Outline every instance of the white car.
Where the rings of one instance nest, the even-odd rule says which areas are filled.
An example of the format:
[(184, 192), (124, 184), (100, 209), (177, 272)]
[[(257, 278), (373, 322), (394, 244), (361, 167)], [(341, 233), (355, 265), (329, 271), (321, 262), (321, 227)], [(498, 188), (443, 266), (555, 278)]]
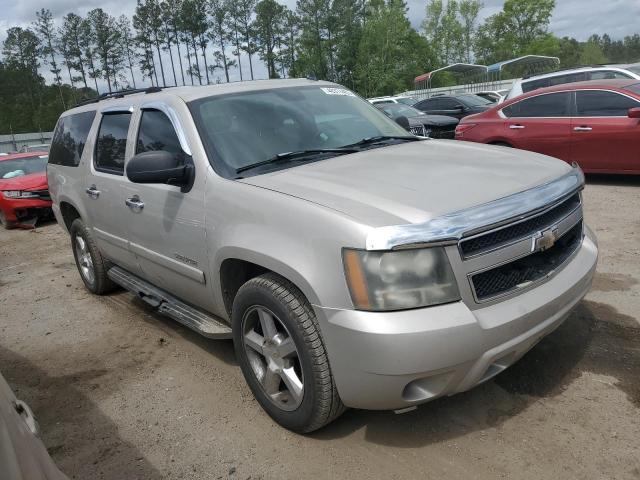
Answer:
[(606, 65), (590, 67), (584, 67), (547, 73), (517, 80), (513, 84), (505, 99), (507, 100), (537, 89), (561, 84), (592, 80), (615, 79), (636, 79), (640, 80), (640, 63), (626, 64)]
[(382, 97), (378, 97), (367, 99), (371, 103), (375, 105), (378, 104), (403, 104), (411, 106), (415, 104), (419, 100), (414, 97), (406, 96), (386, 96)]

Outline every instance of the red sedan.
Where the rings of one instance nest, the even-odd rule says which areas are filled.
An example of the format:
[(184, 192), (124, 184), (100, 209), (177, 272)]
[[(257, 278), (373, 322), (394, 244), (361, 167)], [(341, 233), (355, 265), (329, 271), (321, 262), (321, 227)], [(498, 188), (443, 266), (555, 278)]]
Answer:
[(0, 224), (8, 229), (17, 226), (34, 226), (38, 218), (51, 216), (51, 202), (47, 184), (46, 169), (48, 154), (44, 152), (31, 152), (18, 154), (0, 155)]
[(537, 152), (558, 158), (570, 163), (577, 162), (585, 172), (600, 173), (621, 173), (640, 174), (640, 83), (636, 80), (600, 80), (560, 85), (536, 90), (500, 104), (485, 112), (464, 118), (456, 129), (456, 139), (461, 140), (508, 146)]

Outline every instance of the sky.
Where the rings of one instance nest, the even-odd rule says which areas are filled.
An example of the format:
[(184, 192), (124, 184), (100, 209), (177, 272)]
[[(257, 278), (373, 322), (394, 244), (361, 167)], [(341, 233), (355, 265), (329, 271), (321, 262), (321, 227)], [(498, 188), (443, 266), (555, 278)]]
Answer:
[[(590, 35), (607, 33), (614, 39), (640, 32), (640, 0), (556, 0), (556, 6), (549, 29), (557, 36), (570, 36), (582, 41), (586, 40)], [(131, 16), (135, 8), (136, 0), (0, 0), (0, 43), (4, 40), (8, 28), (16, 25), (26, 27), (35, 20), (35, 11), (41, 8), (49, 8), (58, 22), (62, 15), (72, 12), (82, 15), (94, 8), (100, 7), (113, 16), (124, 14)], [(409, 9), (408, 16), (413, 26), (419, 28), (425, 14), (426, 0), (406, 0)], [(501, 10), (504, 0), (483, 0), (484, 7), (480, 13), (480, 22), (489, 16)], [(267, 78), (266, 70), (259, 60), (253, 69), (258, 78)], [(295, 8), (296, 0), (279, 0), (290, 8)], [(231, 73), (231, 80), (239, 80), (239, 74), (236, 67)], [(242, 66), (244, 71), (248, 72), (248, 60), (243, 58)], [(217, 72), (215, 76), (222, 77), (223, 73)], [(169, 72), (169, 80), (173, 79)]]

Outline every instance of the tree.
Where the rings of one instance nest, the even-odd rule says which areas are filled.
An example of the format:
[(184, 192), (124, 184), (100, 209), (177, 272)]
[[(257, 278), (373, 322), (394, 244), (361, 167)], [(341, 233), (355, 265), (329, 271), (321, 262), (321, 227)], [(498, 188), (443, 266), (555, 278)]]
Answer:
[(227, 0), (209, 0), (210, 13), (212, 18), (211, 25), (209, 32), (209, 37), (212, 42), (216, 43), (219, 48), (214, 54), (214, 58), (216, 62), (212, 69), (222, 68), (225, 74), (226, 82), (230, 82), (229, 75), (229, 68), (236, 65), (235, 61), (227, 56), (226, 49), (231, 39), (230, 31), (226, 29), (230, 16), (231, 1)]
[(66, 108), (62, 91), (62, 83), (60, 73), (61, 71), (57, 64), (55, 57), (57, 52), (55, 46), (57, 42), (54, 24), (51, 11), (43, 8), (35, 14), (37, 19), (34, 23), (34, 28), (36, 32), (40, 37), (40, 41), (42, 42), (42, 46), (39, 50), (40, 56), (45, 64), (50, 64), (50, 71), (54, 76), (54, 80), (58, 88), (60, 98), (63, 108)]
[(580, 65), (594, 65), (606, 63), (607, 59), (600, 44), (599, 44), (597, 36), (592, 36), (583, 46), (580, 56)]
[(464, 49), (464, 30), (458, 18), (458, 4), (456, 0), (449, 0), (444, 5), (442, 0), (432, 0), (427, 4), (426, 11), (426, 16), (422, 26), (425, 35), (431, 44), (441, 66), (462, 60)]
[(85, 49), (85, 37), (89, 37), (85, 30), (86, 25), (81, 17), (73, 13), (69, 13), (63, 17), (63, 24), (59, 31), (60, 41), (68, 55), (67, 61), (70, 67), (76, 71), (80, 72), (81, 78), (85, 88), (88, 88), (85, 70), (85, 61), (83, 53)]
[(136, 88), (136, 84), (133, 66), (136, 56), (134, 40), (131, 30), (131, 25), (129, 19), (125, 15), (121, 15), (118, 19), (117, 23), (117, 27), (120, 33), (120, 40), (121, 54), (124, 59), (129, 70), (133, 87)]
[(255, 36), (254, 25), (252, 20), (256, 4), (256, 0), (237, 0), (233, 2), (234, 7), (232, 11), (234, 16), (237, 20), (239, 29), (239, 34), (243, 42), (240, 46), (240, 49), (246, 53), (248, 57), (250, 70), (250, 74), (252, 81), (254, 78), (252, 56), (258, 52), (258, 47), (255, 41)]
[(463, 48), (467, 63), (472, 63), (473, 55), (473, 42), (476, 30), (476, 24), (479, 13), (483, 6), (483, 4), (478, 0), (460, 0), (459, 7), (459, 13), (462, 20), (461, 24), (462, 32)]
[(122, 68), (123, 61), (122, 52), (120, 48), (120, 33), (117, 29), (115, 19), (105, 12), (99, 7), (88, 12), (87, 18), (92, 28), (92, 36), (95, 46), (95, 51), (100, 64), (100, 70), (99, 75), (107, 81), (108, 91), (112, 93), (112, 86), (117, 86), (118, 82), (117, 74)]
[(171, 1), (164, 1), (161, 3), (161, 7), (163, 14), (163, 20), (165, 24), (167, 38), (176, 45), (178, 56), (180, 72), (182, 80), (182, 84), (185, 85), (185, 81), (181, 50), (180, 46), (181, 42), (179, 26), (179, 14), (181, 7), (181, 0), (175, 0)]
[(281, 66), (284, 75), (293, 76), (296, 72), (296, 51), (298, 46), (299, 26), (299, 19), (295, 13), (289, 9), (285, 7), (285, 11), (283, 23), (282, 47), (281, 48), (278, 57), (278, 62)]
[(330, 31), (329, 26), (334, 26), (330, 18), (330, 0), (298, 0), (296, 10), (300, 20), (301, 35), (300, 40), (301, 53), (299, 58), (300, 68), (307, 74), (312, 74), (320, 79), (330, 79), (330, 72), (334, 73), (328, 54), (332, 47), (330, 40)]
[(426, 40), (414, 30), (406, 16), (407, 7), (403, 0), (387, 0), (386, 4), (382, 1), (372, 2), (365, 22), (359, 47), (359, 60), (356, 71), (357, 90), (364, 96), (368, 97), (377, 95), (397, 93), (407, 89), (416, 75), (423, 72), (427, 65), (431, 61), (431, 57)]
[(547, 53), (551, 50), (558, 51), (558, 46), (548, 31), (549, 22), (555, 6), (555, 0), (506, 0), (502, 11), (489, 17), (478, 29), (475, 46), (477, 55), (482, 63), (491, 63), (526, 54)]
[(27, 90), (32, 112), (35, 110), (34, 91), (35, 86), (40, 83), (37, 71), (39, 66), (38, 55), (39, 42), (37, 37), (32, 30), (19, 27), (13, 27), (8, 29), (6, 38), (3, 45), (3, 56), (7, 66), (17, 71), (22, 78)]
[(274, 0), (262, 0), (256, 4), (256, 19), (254, 25), (256, 38), (259, 51), (260, 57), (266, 64), (269, 78), (278, 78), (278, 73), (276, 69), (276, 57), (277, 59), (276, 47), (282, 33), (282, 28), (281, 21), (285, 8)]
[(157, 0), (138, 0), (134, 17), (134, 25), (137, 25), (140, 30), (144, 31), (145, 39), (147, 43), (151, 43), (155, 48), (157, 55), (161, 73), (162, 85), (166, 88), (166, 81), (161, 52), (162, 45), (164, 42), (164, 33), (162, 12), (159, 4)]
[(355, 70), (359, 60), (358, 54), (358, 50), (362, 34), (362, 30), (365, 20), (365, 2), (358, 0), (334, 0), (332, 6), (333, 14), (337, 20), (334, 44), (336, 59), (336, 80), (340, 83), (347, 85), (354, 89), (356, 88), (355, 79)]
[(208, 18), (206, 8), (206, 3), (201, 0), (184, 0), (182, 5), (181, 18), (182, 28), (190, 37), (192, 49), (196, 64), (191, 66), (191, 71), (199, 80), (202, 85), (202, 76), (197, 55), (197, 47), (200, 47), (201, 55), (203, 60), (206, 79), (206, 84), (210, 83), (206, 50), (208, 43), (206, 35), (209, 27)]

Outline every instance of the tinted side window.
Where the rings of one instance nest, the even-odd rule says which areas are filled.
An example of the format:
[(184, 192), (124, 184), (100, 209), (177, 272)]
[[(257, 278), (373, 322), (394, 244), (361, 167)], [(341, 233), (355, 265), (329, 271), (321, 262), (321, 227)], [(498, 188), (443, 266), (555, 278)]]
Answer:
[(549, 79), (549, 86), (578, 82), (587, 80), (587, 76), (585, 72), (576, 73), (551, 77)]
[(95, 110), (67, 116), (59, 120), (54, 133), (50, 149), (49, 158), (49, 164), (75, 167), (79, 164), (90, 129), (96, 114)]
[(506, 107), (502, 111), (505, 116), (510, 117), (569, 117), (569, 102), (570, 94), (566, 92), (541, 95), (529, 98)]
[(419, 108), (425, 110), (434, 110), (442, 108), (442, 100), (438, 99), (429, 99), (419, 103)]
[(598, 71), (589, 73), (589, 80), (616, 79), (627, 79), (631, 78), (630, 76), (620, 72), (614, 71)]
[(536, 89), (547, 87), (550, 85), (550, 81), (548, 78), (544, 78), (544, 79), (528, 81), (526, 82), (522, 82), (522, 87), (523, 93), (527, 93)]
[(444, 99), (440, 100), (441, 104), (439, 108), (449, 110), (455, 109), (457, 106), (462, 105), (458, 101), (451, 99)]
[(131, 113), (115, 113), (111, 114), (104, 114), (99, 128), (95, 152), (95, 166), (97, 170), (120, 175), (123, 175), (126, 144), (128, 130), (131, 117)]
[(171, 122), (165, 114), (157, 110), (146, 110), (142, 113), (136, 146), (136, 153), (148, 151), (164, 150), (176, 154), (183, 154), (178, 137)]
[(604, 91), (576, 91), (577, 116), (586, 117), (593, 117), (612, 116), (627, 117), (629, 108), (640, 107), (640, 103), (628, 97), (616, 93)]

